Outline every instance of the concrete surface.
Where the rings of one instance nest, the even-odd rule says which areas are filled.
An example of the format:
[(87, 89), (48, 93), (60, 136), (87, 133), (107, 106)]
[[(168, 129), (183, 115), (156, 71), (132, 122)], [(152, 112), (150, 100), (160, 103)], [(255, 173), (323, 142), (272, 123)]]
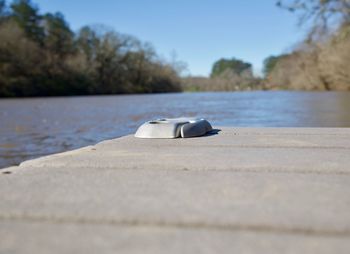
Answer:
[(221, 128), (217, 134), (199, 138), (167, 140), (139, 139), (130, 136), (108, 141), (73, 151), (49, 156), (25, 162), (19, 166), (0, 170), (0, 253), (224, 253), (350, 253), (350, 129), (260, 128)]

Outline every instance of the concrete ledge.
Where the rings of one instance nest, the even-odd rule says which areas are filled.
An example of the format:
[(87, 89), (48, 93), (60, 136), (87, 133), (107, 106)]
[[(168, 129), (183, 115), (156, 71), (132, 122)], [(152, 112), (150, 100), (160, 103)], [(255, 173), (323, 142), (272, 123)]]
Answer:
[(94, 253), (98, 252), (113, 253), (231, 253), (350, 253), (350, 129), (268, 128), (218, 128), (222, 130), (215, 135), (198, 138), (169, 140), (144, 140), (128, 136), (69, 152), (49, 156), (22, 163), (19, 167), (6, 168), (6, 174), (0, 174), (0, 253)]

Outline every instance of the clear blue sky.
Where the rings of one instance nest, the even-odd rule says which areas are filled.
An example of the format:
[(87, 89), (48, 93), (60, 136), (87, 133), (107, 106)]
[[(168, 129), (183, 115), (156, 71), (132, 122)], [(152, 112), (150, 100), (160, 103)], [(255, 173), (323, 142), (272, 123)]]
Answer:
[(169, 58), (175, 50), (178, 59), (187, 62), (189, 72), (193, 75), (208, 75), (214, 62), (218, 59), (223, 57), (227, 58), (236, 57), (252, 63), (256, 73), (261, 72), (263, 59), (269, 55), (282, 53), (289, 49), (302, 38), (304, 33), (297, 26), (297, 16), (275, 7), (275, 0), (34, 0), (39, 6), (42, 12), (52, 12), (59, 11), (63, 13), (73, 29), (77, 31), (82, 25), (104, 24), (115, 29), (119, 32), (133, 35), (144, 41), (151, 42), (161, 56)]

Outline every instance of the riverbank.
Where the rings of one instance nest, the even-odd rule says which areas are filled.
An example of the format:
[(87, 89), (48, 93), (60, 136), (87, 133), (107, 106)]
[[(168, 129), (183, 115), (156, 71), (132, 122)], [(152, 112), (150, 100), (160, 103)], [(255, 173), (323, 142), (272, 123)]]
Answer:
[(111, 253), (116, 251), (120, 253), (219, 253), (348, 253), (350, 249), (350, 198), (350, 156), (350, 128), (217, 128), (218, 133), (200, 138), (165, 140), (144, 140), (128, 136), (104, 142), (73, 151), (24, 162), (20, 166), (6, 169), (0, 176), (0, 252), (33, 253), (94, 253), (98, 252)]

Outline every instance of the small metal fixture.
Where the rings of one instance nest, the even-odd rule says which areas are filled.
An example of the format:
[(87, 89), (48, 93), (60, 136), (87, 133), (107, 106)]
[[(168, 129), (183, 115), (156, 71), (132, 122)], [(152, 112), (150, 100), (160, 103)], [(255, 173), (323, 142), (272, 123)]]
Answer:
[(182, 118), (163, 119), (159, 119), (147, 122), (140, 126), (135, 134), (135, 137), (140, 138), (177, 138), (181, 137), (183, 138), (196, 137), (204, 135), (208, 132), (212, 130), (212, 126), (207, 120), (203, 119), (192, 118), (180, 117)]

